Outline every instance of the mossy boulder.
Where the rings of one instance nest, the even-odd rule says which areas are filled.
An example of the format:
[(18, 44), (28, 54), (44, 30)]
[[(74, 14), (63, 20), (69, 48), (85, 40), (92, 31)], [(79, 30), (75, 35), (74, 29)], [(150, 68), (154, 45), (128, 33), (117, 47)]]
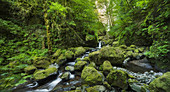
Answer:
[(82, 70), (87, 63), (86, 61), (79, 61), (74, 65), (74, 69), (77, 70)]
[(39, 80), (44, 79), (53, 74), (57, 73), (58, 69), (55, 67), (50, 67), (44, 70), (40, 70), (34, 73), (33, 76), (35, 80)]
[(73, 52), (68, 50), (68, 51), (65, 52), (65, 55), (67, 59), (72, 59), (74, 57), (74, 53)]
[(81, 60), (85, 61), (89, 61), (89, 57), (85, 57)]
[(97, 40), (97, 36), (95, 35), (88, 35), (90, 34), (86, 35), (86, 42), (85, 46), (96, 47), (98, 44)]
[(81, 77), (84, 81), (85, 83), (90, 85), (97, 84), (101, 84), (103, 80), (103, 76), (102, 73), (98, 72), (95, 68), (91, 67), (85, 67), (82, 72)]
[(128, 88), (128, 84), (127, 80), (128, 78), (127, 73), (121, 70), (112, 70), (108, 75), (106, 79), (108, 83), (112, 86), (116, 86), (122, 88), (123, 89), (127, 89)]
[(159, 77), (154, 80), (149, 84), (149, 88), (151, 92), (169, 92), (170, 90), (170, 72), (166, 72), (168, 73), (163, 74), (163, 76)]
[(50, 64), (50, 60), (48, 58), (40, 57), (35, 57), (33, 61), (33, 65), (38, 68), (48, 68)]
[(114, 41), (112, 44), (113, 47), (118, 47), (119, 46), (119, 42), (118, 41)]
[(88, 67), (92, 67), (96, 68), (96, 64), (94, 62), (90, 62), (90, 65), (89, 63)]
[(94, 62), (97, 64), (95, 65), (99, 65), (104, 64), (102, 63), (106, 60), (110, 61), (112, 65), (122, 65), (125, 58), (124, 55), (126, 51), (118, 47), (114, 47), (106, 46), (104, 48), (103, 46), (100, 50), (100, 51), (93, 52), (89, 54), (89, 57), (90, 61)]
[(87, 51), (86, 50), (86, 49), (82, 47), (79, 47), (75, 48), (75, 56), (74, 54), (75, 57), (79, 56)]
[(24, 71), (28, 74), (32, 74), (38, 69), (33, 65), (29, 65), (31, 66), (26, 66), (28, 67), (24, 68)]
[(106, 90), (106, 88), (102, 85), (97, 85), (92, 87), (86, 88), (86, 91), (88, 92), (105, 92)]
[(66, 66), (65, 69), (66, 71), (70, 71), (73, 72), (74, 70), (74, 66)]
[(62, 65), (62, 64), (66, 63), (67, 59), (65, 55), (61, 54), (56, 61), (56, 62), (58, 65)]
[(109, 74), (112, 69), (113, 71), (113, 67), (109, 61), (104, 61), (103, 66), (103, 72), (106, 76), (107, 75)]
[(104, 83), (103, 81), (103, 85), (108, 89), (111, 90), (111, 87), (109, 83), (105, 81)]

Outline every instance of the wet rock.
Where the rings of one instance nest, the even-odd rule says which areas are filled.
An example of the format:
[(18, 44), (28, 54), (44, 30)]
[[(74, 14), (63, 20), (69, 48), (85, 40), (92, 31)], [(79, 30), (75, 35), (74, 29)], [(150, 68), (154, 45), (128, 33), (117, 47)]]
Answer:
[(72, 66), (66, 66), (65, 69), (66, 71), (70, 71), (73, 72), (74, 71), (74, 67)]
[(97, 85), (92, 87), (86, 88), (86, 90), (88, 92), (105, 92), (106, 88), (102, 85)]
[(128, 84), (127, 79), (128, 78), (127, 73), (121, 70), (112, 70), (108, 75), (106, 79), (108, 83), (112, 86), (115, 86), (119, 87), (123, 89), (127, 89), (128, 88)]
[(48, 67), (50, 64), (49, 59), (48, 59), (44, 57), (35, 57), (33, 61), (33, 65), (38, 68), (48, 68)]
[(29, 65), (31, 66), (27, 66), (24, 70), (27, 74), (32, 74), (38, 69), (33, 65)]
[(72, 59), (74, 57), (74, 53), (73, 52), (68, 50), (68, 51), (65, 52), (65, 55), (67, 59)]
[(154, 80), (149, 84), (149, 88), (151, 92), (169, 92), (170, 88), (170, 72), (166, 72), (168, 73), (163, 74), (163, 76), (159, 77)]
[(79, 61), (74, 65), (74, 69), (77, 70), (82, 70), (87, 63), (86, 61)]
[(113, 67), (109, 61), (104, 61), (103, 66), (103, 71), (104, 75), (108, 75), (109, 74), (112, 69), (113, 71)]
[(146, 58), (139, 60), (135, 60), (127, 62), (124, 62), (125, 67), (130, 70), (134, 72), (143, 72), (152, 70), (153, 68), (150, 64), (148, 60)]
[(70, 76), (70, 72), (65, 72), (61, 77), (61, 79), (65, 80), (69, 80)]
[(142, 92), (142, 86), (145, 86), (143, 85), (136, 80), (134, 79), (128, 79), (128, 82), (130, 86), (134, 91), (138, 92)]
[(75, 56), (74, 54), (75, 57), (79, 56), (87, 51), (86, 50), (86, 49), (82, 47), (79, 47), (75, 48)]
[(51, 75), (54, 74), (56, 74), (58, 70), (56, 67), (50, 67), (44, 70), (40, 70), (36, 72), (33, 74), (33, 78), (36, 80), (40, 80), (46, 78)]
[(82, 72), (81, 77), (84, 81), (85, 83), (90, 85), (97, 84), (101, 84), (103, 80), (103, 75), (94, 68), (92, 67), (85, 67)]

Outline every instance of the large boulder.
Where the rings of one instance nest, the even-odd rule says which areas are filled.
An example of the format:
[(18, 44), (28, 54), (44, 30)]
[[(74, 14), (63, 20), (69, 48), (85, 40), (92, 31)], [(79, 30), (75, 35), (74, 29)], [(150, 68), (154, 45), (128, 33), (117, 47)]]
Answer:
[(104, 64), (102, 63), (106, 60), (110, 61), (112, 65), (122, 65), (123, 64), (123, 60), (125, 59), (124, 55), (126, 51), (123, 49), (118, 47), (114, 47), (106, 46), (102, 48), (101, 47), (100, 51), (93, 52), (89, 54), (89, 57), (90, 61), (94, 62), (98, 65)]
[(153, 70), (153, 68), (150, 63), (145, 57), (144, 59), (136, 60), (124, 62), (125, 67), (130, 70), (134, 72), (143, 72), (141, 73), (148, 71)]
[(123, 89), (127, 89), (128, 87), (128, 83), (127, 78), (128, 80), (128, 74), (125, 72), (121, 70), (114, 70), (112, 71), (108, 74), (108, 75), (106, 79), (108, 83), (112, 86), (116, 86), (122, 88)]
[(65, 69), (67, 71), (73, 72), (74, 70), (74, 66), (66, 66)]
[(48, 58), (40, 57), (35, 57), (33, 61), (33, 65), (38, 68), (48, 68), (50, 64), (50, 60)]
[(104, 61), (103, 66), (103, 72), (106, 76), (107, 75), (109, 74), (112, 69), (113, 71), (113, 67), (109, 61)]
[(50, 67), (44, 70), (40, 70), (36, 72), (33, 74), (33, 78), (36, 80), (39, 80), (44, 79), (53, 74), (56, 74), (58, 70), (56, 67)]
[(75, 51), (75, 55), (74, 56), (76, 57), (81, 55), (86, 52), (86, 49), (82, 47), (78, 47), (74, 49)]
[(65, 80), (69, 80), (70, 74), (70, 72), (65, 72), (61, 77), (61, 79)]
[(79, 61), (74, 65), (74, 69), (77, 70), (82, 70), (87, 63), (86, 61)]
[(101, 73), (94, 68), (92, 67), (85, 67), (82, 72), (81, 77), (84, 81), (85, 83), (90, 85), (97, 84), (101, 84), (103, 80), (103, 76), (102, 73)]
[(169, 92), (170, 90), (170, 72), (165, 73), (163, 76), (157, 78), (154, 80), (149, 84), (149, 88), (151, 92)]
[(31, 66), (26, 66), (28, 67), (24, 68), (24, 71), (28, 74), (32, 74), (38, 69), (33, 65), (29, 65)]

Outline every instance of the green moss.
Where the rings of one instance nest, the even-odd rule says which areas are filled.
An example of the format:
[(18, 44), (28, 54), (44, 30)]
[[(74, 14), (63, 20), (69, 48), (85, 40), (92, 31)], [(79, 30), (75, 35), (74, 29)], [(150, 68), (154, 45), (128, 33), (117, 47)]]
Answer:
[(52, 74), (57, 72), (57, 68), (53, 67), (49, 67), (51, 68), (48, 68), (44, 70), (40, 70), (34, 73), (33, 76), (35, 80), (40, 80), (45, 78)]
[(113, 70), (113, 67), (109, 61), (104, 61), (103, 66), (103, 71), (105, 75), (109, 74), (110, 71)]
[(105, 87), (101, 85), (97, 85), (92, 87), (86, 88), (86, 91), (88, 92), (104, 92), (105, 91)]
[[(98, 51), (96, 51), (89, 54), (90, 63), (91, 62), (95, 62), (93, 63), (99, 62), (99, 58), (100, 59), (98, 55), (99, 55), (100, 52)], [(102, 63), (101, 62), (101, 64), (102, 64)]]
[(72, 59), (74, 57), (74, 53), (71, 51), (67, 51), (66, 50), (65, 55), (67, 59)]
[(31, 66), (27, 66), (24, 70), (26, 73), (30, 74), (34, 73), (37, 69), (34, 65), (29, 65)]
[(77, 58), (76, 61), (81, 61), (83, 59), (81, 58)]
[(90, 85), (97, 84), (101, 84), (102, 82), (102, 78), (103, 78), (102, 74), (98, 72), (95, 68), (91, 67), (85, 67), (82, 72), (81, 77), (84, 81), (85, 83)]
[(127, 51), (134, 51), (135, 49), (136, 48), (127, 47)]
[(130, 48), (136, 48), (136, 46), (134, 45), (130, 45)]
[(129, 57), (133, 56), (133, 52), (131, 51), (127, 51), (127, 53), (125, 55), (126, 58)]
[(111, 88), (110, 84), (107, 84), (109, 83), (105, 81), (103, 84), (104, 86), (110, 90), (111, 90)]
[(56, 61), (57, 64), (61, 65), (65, 63), (67, 59), (63, 54), (61, 54)]
[(96, 68), (96, 64), (94, 62), (90, 62), (90, 65), (89, 63), (88, 67), (92, 67)]
[(114, 47), (118, 47), (119, 46), (119, 42), (118, 41), (114, 41), (116, 42), (113, 42), (112, 46)]
[(128, 47), (125, 45), (122, 45), (118, 47), (125, 49)]
[(111, 71), (108, 75), (106, 79), (111, 86), (115, 86), (119, 87), (123, 89), (127, 89), (128, 88), (127, 77), (127, 73), (121, 70), (116, 70), (114, 71), (115, 70)]
[(33, 61), (33, 65), (37, 67), (38, 68), (48, 68), (48, 67), (50, 64), (49, 59), (44, 57), (35, 57)]
[(74, 65), (74, 69), (77, 70), (82, 70), (83, 68), (87, 63), (86, 61), (79, 61)]
[(87, 51), (82, 47), (78, 47), (76, 48), (75, 49), (75, 56), (74, 54), (75, 57), (79, 56)]
[(149, 84), (149, 88), (151, 91), (152, 92), (152, 91), (155, 92), (169, 92), (170, 88), (170, 72), (165, 73), (163, 76), (157, 78), (154, 80)]
[(85, 57), (81, 60), (85, 61), (89, 61), (89, 57)]
[(56, 58), (60, 56), (62, 54), (62, 50), (60, 49), (58, 49), (53, 55), (53, 57), (57, 57)]

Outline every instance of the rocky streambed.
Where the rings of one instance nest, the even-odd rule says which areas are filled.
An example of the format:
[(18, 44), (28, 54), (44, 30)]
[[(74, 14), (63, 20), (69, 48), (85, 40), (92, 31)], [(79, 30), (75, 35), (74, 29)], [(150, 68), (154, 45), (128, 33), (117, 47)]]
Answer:
[(53, 55), (53, 59), (48, 62), (44, 62), (50, 60), (37, 58), (34, 61), (33, 65), (28, 66), (25, 70), (28, 74), (33, 74), (33, 80), (24, 84), (18, 86), (13, 89), (13, 92), (61, 92), (65, 91), (70, 92), (127, 92), (167, 92), (170, 88), (170, 72), (163, 73), (156, 70), (152, 64), (147, 59), (143, 54), (145, 48), (139, 48), (134, 45), (129, 46), (123, 45), (119, 46), (114, 44), (113, 46), (107, 46), (101, 47), (101, 42), (99, 42), (99, 47), (95, 48), (87, 48), (79, 47), (75, 49), (71, 49), (67, 50), (64, 54), (59, 50)]

